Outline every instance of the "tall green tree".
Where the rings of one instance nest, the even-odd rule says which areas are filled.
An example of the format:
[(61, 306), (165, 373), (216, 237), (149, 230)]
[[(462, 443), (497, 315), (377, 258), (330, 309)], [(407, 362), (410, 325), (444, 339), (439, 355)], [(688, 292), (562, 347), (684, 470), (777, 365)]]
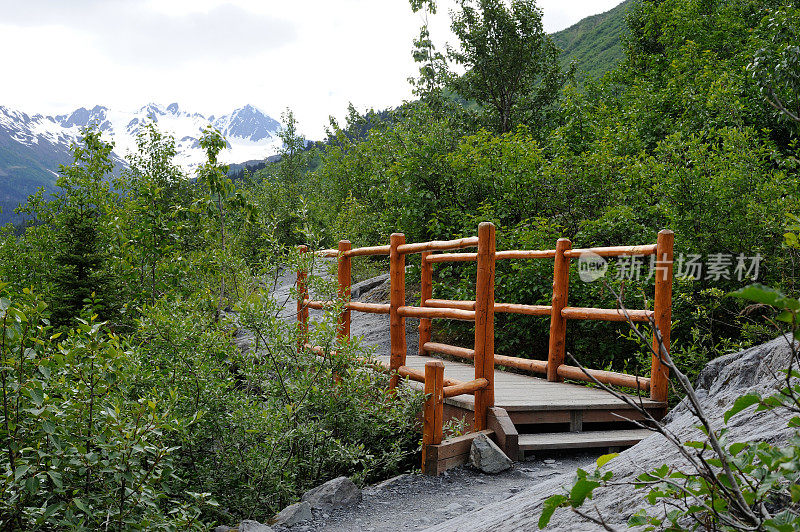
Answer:
[(117, 195), (110, 190), (109, 179), (114, 167), (111, 155), (114, 144), (103, 141), (100, 131), (89, 128), (82, 131), (80, 141), (72, 146), (74, 161), (70, 166), (62, 165), (56, 184), (59, 189), (48, 203), (36, 203), (33, 208), (39, 220), (48, 226), (53, 240), (52, 244), (54, 267), (51, 273), (52, 291), (50, 304), (52, 308), (52, 322), (57, 325), (67, 325), (78, 316), (87, 299), (101, 302), (107, 311), (114, 306), (113, 288), (106, 267), (109, 254), (109, 223), (108, 210)]
[(542, 112), (556, 100), (563, 78), (558, 61), (558, 49), (543, 29), (541, 12), (533, 0), (512, 0), (508, 8), (502, 0), (459, 0), (459, 10), (453, 13), (451, 28), (459, 40), (459, 48), (448, 47), (448, 58), (468, 69), (464, 75), (455, 79), (452, 84), (454, 90), (466, 98), (475, 100), (487, 110), (489, 122), (501, 133), (509, 132), (516, 124), (525, 123), (532, 125), (541, 121)]
[(126, 219), (123, 244), (126, 260), (123, 266), (130, 272), (138, 272), (137, 283), (132, 283), (153, 302), (166, 288), (160, 280), (160, 265), (180, 242), (180, 222), (179, 213), (186, 210), (191, 197), (187, 181), (174, 161), (176, 151), (174, 137), (160, 133), (154, 123), (147, 123), (137, 139), (137, 150), (128, 157), (129, 166), (116, 183), (117, 189), (125, 191), (126, 199), (119, 214)]

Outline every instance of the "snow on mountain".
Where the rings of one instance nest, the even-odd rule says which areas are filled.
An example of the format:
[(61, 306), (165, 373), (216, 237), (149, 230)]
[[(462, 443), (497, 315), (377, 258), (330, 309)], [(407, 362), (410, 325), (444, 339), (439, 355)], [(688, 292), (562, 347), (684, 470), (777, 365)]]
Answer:
[(250, 104), (221, 116), (208, 116), (183, 110), (177, 102), (165, 106), (151, 103), (131, 112), (122, 111), (98, 105), (90, 109), (80, 108), (70, 113), (56, 116), (32, 115), (0, 105), (0, 207), (6, 214), (0, 214), (0, 223), (6, 221), (16, 205), (40, 186), (52, 187), (59, 164), (69, 164), (72, 160), (69, 151), (70, 145), (78, 140), (81, 128), (93, 123), (102, 132), (105, 139), (115, 143), (114, 154), (120, 164), (136, 147), (136, 138), (148, 121), (155, 122), (160, 131), (175, 138), (178, 163), (189, 173), (205, 161), (205, 155), (199, 143), (203, 130), (209, 125), (220, 130), (227, 140), (229, 146), (219, 155), (222, 163), (239, 163), (252, 160), (262, 160), (278, 152), (282, 142), (278, 136), (281, 124)]
[(228, 141), (228, 147), (220, 156), (221, 162), (232, 163), (265, 158), (276, 153), (282, 144), (277, 134), (281, 127), (278, 122), (253, 106), (247, 105), (223, 116), (216, 117), (183, 111), (176, 102), (166, 106), (151, 103), (133, 112), (116, 111), (99, 105), (91, 109), (80, 108), (68, 114), (54, 116), (30, 115), (0, 106), (0, 134), (5, 133), (21, 145), (30, 146), (44, 142), (69, 147), (70, 143), (77, 140), (82, 127), (93, 124), (104, 133), (106, 139), (115, 142), (115, 154), (123, 158), (136, 147), (136, 137), (146, 123), (151, 120), (156, 123), (160, 131), (171, 134), (175, 138), (179, 163), (188, 169), (192, 169), (204, 161), (204, 154), (199, 144), (203, 129), (210, 125), (220, 130)]

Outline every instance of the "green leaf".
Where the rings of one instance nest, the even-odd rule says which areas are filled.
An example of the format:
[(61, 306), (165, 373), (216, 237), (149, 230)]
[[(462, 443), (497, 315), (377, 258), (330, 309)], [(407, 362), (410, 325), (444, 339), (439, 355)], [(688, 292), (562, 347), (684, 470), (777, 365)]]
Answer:
[(800, 302), (796, 299), (787, 297), (781, 292), (777, 290), (758, 283), (755, 283), (729, 294), (730, 296), (739, 298), (754, 302), (773, 306), (782, 309), (786, 309), (795, 311), (800, 310)]
[(14, 481), (18, 481), (28, 472), (30, 468), (30, 464), (22, 464), (15, 469), (14, 476)]
[(584, 502), (587, 496), (590, 496), (593, 490), (601, 484), (599, 482), (582, 479), (577, 481), (570, 491), (570, 502), (573, 507), (580, 507)]
[(738, 442), (740, 443), (735, 443), (731, 445), (730, 444), (729, 450), (730, 454), (734, 456), (738, 455), (748, 444), (743, 442)]
[(732, 416), (751, 406), (761, 402), (761, 397), (757, 394), (746, 394), (736, 399), (732, 408), (725, 412), (724, 417), (724, 422), (727, 423)]
[(553, 495), (544, 501), (541, 515), (538, 524), (539, 529), (545, 528), (548, 524), (555, 510), (566, 503), (568, 499), (563, 495)]
[(83, 501), (79, 498), (76, 498), (72, 500), (77, 508), (78, 508), (85, 513), (88, 514), (90, 513), (88, 508)]
[(611, 454), (607, 454), (603, 455), (597, 459), (596, 464), (597, 462), (597, 468), (602, 467), (606, 464), (611, 460), (619, 456), (619, 453), (609, 453)]

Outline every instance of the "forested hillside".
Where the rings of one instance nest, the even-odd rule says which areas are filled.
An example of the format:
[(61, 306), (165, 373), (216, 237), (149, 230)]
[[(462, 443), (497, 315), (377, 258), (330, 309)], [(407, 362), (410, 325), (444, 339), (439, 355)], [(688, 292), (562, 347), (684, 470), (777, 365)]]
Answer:
[[(342, 238), (358, 246), (387, 244), (391, 233), (404, 232), (409, 242), (472, 236), (482, 220), (496, 224), (498, 249), (551, 249), (558, 238), (568, 236), (576, 247), (649, 243), (663, 227), (674, 230), (676, 255), (671, 356), (692, 378), (709, 359), (775, 337), (768, 319), (787, 318), (766, 304), (748, 306), (727, 294), (756, 281), (797, 297), (800, 102), (797, 53), (800, 10), (784, 0), (647, 0), (629, 4), (623, 57), (611, 76), (585, 85), (566, 75), (556, 41), (545, 34), (533, 0), (463, 0), (451, 19), (457, 42), (446, 52), (435, 48), (425, 26), (411, 48), (420, 70), (411, 81), (416, 98), (391, 109), (359, 113), (353, 107), (344, 123), (332, 121), (326, 141), (309, 147), (290, 112), (284, 118), (281, 159), (231, 180), (218, 160), (225, 138), (209, 129), (200, 141), (207, 159), (195, 174), (185, 175), (175, 163), (175, 141), (150, 124), (144, 129), (124, 171), (109, 184), (114, 165), (109, 144), (89, 128), (59, 176), (56, 194), (34, 193), (22, 209), (36, 220), (19, 236), (7, 225), (0, 239), (0, 314), (2, 321), (2, 418), (0, 422), (0, 529), (199, 529), (248, 517), (265, 520), (310, 487), (342, 474), (367, 483), (413, 467), (419, 439), (414, 432), (420, 396), (398, 399), (385, 389), (385, 377), (364, 369), (359, 346), (336, 341), (337, 302), (311, 334), (325, 349), (324, 361), (297, 350), (306, 333), (282, 318), (269, 290), (277, 277), (300, 267), (320, 272), (295, 246), (332, 247)], [(567, 337), (567, 350), (588, 366), (647, 375), (650, 353), (623, 323), (574, 322)], [(647, 308), (654, 293), (648, 269), (613, 261), (603, 282), (581, 282), (573, 264), (572, 305), (614, 308), (616, 291), (631, 308)], [(552, 262), (497, 263), (497, 300), (547, 305), (552, 295)], [(497, 315), (496, 353), (546, 359), (549, 321), (527, 316)], [(474, 299), (474, 263), (437, 266), (434, 293), (442, 299)], [(461, 325), (438, 324), (437, 337), (469, 344), (473, 330)], [(616, 10), (591, 30), (610, 36), (621, 20)], [(254, 334), (254, 349), (242, 351), (232, 343), (242, 327)], [(335, 287), (312, 275), (311, 286), (335, 299)], [(569, 40), (574, 57), (590, 57), (583, 38)], [(381, 271), (384, 264), (365, 262), (355, 277)], [(413, 11), (435, 10), (432, 0), (411, 0)]]
[(625, 0), (609, 11), (588, 17), (571, 26), (552, 35), (553, 41), (562, 50), (560, 57), (563, 66), (567, 66), (574, 61), (578, 72), (596, 78), (614, 69), (624, 57), (623, 39), (626, 29), (625, 17), (634, 4), (634, 0)]

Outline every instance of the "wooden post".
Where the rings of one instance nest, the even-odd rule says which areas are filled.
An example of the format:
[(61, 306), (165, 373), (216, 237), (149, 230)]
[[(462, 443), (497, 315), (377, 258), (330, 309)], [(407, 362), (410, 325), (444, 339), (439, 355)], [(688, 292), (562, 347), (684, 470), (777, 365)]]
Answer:
[(423, 422), (422, 470), (426, 472), (427, 445), (439, 445), (442, 441), (443, 419), (443, 388), (444, 364), (438, 360), (426, 362), (425, 369), (424, 392), (426, 396), (424, 407)]
[(569, 269), (570, 259), (563, 254), (571, 248), (571, 240), (564, 238), (557, 240), (554, 268), (552, 303), (547, 374), (548, 381), (562, 381), (558, 374), (558, 367), (564, 363), (565, 355), (566, 318), (560, 313), (567, 304), (569, 283)]
[[(658, 233), (657, 243), (655, 280), (654, 315), (655, 325), (660, 333), (665, 347), (669, 353), (670, 346), (671, 322), (674, 232), (670, 230), (663, 230)], [(660, 358), (653, 354), (652, 358), (650, 395), (652, 400), (667, 402), (669, 371), (667, 367), (661, 363)], [(657, 353), (660, 348), (654, 333), (653, 348)]]
[[(351, 257), (344, 257), (344, 253), (352, 248), (350, 240), (341, 240), (338, 245), (339, 254), (337, 267), (338, 287), (338, 297), (346, 303), (350, 302), (351, 290)], [(350, 330), (351, 310), (344, 308), (339, 318), (337, 334), (337, 339), (345, 341), (350, 339)]]
[[(305, 300), (309, 298), (308, 292), (307, 281), (308, 273), (301, 266), (297, 272), (297, 291), (298, 295), (297, 308), (297, 315), (299, 332), (298, 341), (298, 350), (302, 351), (308, 338), (308, 318), (309, 312)], [(305, 245), (299, 245), (297, 248), (300, 254), (307, 253), (309, 248)]]
[(405, 319), (399, 315), (398, 308), (405, 305), (405, 255), (398, 253), (398, 246), (405, 244), (405, 236), (401, 233), (393, 233), (390, 238), (390, 364), (392, 375), (390, 382), (390, 388), (396, 387), (399, 377), (397, 370), (405, 364), (407, 347), (406, 342)]
[(486, 428), (488, 407), (494, 407), (494, 302), (495, 254), (495, 226), (488, 222), (484, 222), (479, 225), (478, 234), (479, 240), (477, 258), (477, 280), (476, 285), (474, 363), (475, 369), (475, 378), (485, 378), (489, 383), (486, 387), (475, 392), (474, 431), (480, 431)]
[[(432, 264), (426, 260), (431, 252), (421, 252), (421, 307), (426, 306), (426, 301), (432, 298)], [(419, 355), (425, 355), (424, 344), (431, 341), (431, 319), (422, 317), (419, 321)]]

